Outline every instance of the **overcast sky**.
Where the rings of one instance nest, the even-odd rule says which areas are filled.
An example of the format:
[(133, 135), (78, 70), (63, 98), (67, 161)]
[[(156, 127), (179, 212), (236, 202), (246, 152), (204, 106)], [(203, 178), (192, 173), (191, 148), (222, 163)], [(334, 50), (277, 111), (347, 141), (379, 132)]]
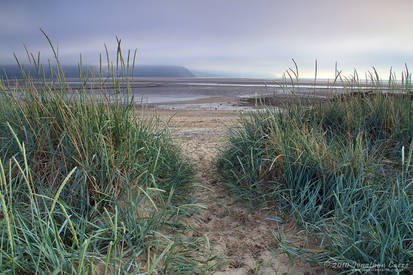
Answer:
[(138, 64), (157, 64), (182, 65), (193, 70), (228, 73), (233, 73), (243, 76), (263, 77), (280, 76), (291, 64), (291, 58), (295, 58), (304, 77), (313, 75), (314, 60), (318, 60), (320, 76), (332, 78), (336, 60), (340, 68), (347, 72), (357, 68), (362, 74), (372, 66), (376, 66), (380, 71), (388, 71), (391, 67), (400, 72), (406, 62), (410, 66), (413, 60), (413, 0), (282, 0), (125, 0), (121, 1), (105, 0), (88, 1), (38, 0), (0, 0), (0, 64), (14, 64), (13, 51), (21, 58), (25, 58), (24, 43), (32, 52), (40, 51), (46, 63), (50, 52), (47, 42), (39, 31), (41, 27), (47, 32), (59, 50), (59, 54), (65, 64), (75, 64), (81, 52), (87, 64), (97, 64), (99, 53), (104, 52), (104, 42), (112, 49), (116, 47), (115, 35), (122, 39), (124, 49), (138, 49)]

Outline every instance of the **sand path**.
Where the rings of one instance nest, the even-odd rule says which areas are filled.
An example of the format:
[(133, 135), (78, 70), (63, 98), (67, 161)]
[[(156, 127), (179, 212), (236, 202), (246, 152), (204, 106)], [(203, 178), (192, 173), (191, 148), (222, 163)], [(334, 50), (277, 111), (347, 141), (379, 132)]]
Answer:
[[(158, 111), (159, 118), (166, 120), (174, 115), (169, 124), (173, 134), (185, 154), (197, 167), (198, 172), (196, 184), (200, 184), (206, 187), (197, 191), (195, 195), (207, 209), (201, 211), (199, 221), (192, 225), (200, 235), (206, 235), (210, 241), (210, 246), (213, 253), (222, 257), (225, 261), (214, 274), (307, 274), (311, 267), (296, 259), (291, 266), (287, 255), (278, 252), (274, 253), (271, 249), (275, 249), (279, 247), (270, 230), (276, 231), (275, 222), (265, 220), (277, 214), (267, 209), (259, 210), (251, 210), (235, 202), (233, 197), (229, 196), (219, 182), (215, 166), (218, 150), (225, 143), (226, 125), (234, 125), (238, 123), (239, 113), (235, 111), (179, 111), (175, 113), (171, 111)], [(281, 231), (289, 239), (294, 239), (298, 234), (293, 222), (280, 224)]]

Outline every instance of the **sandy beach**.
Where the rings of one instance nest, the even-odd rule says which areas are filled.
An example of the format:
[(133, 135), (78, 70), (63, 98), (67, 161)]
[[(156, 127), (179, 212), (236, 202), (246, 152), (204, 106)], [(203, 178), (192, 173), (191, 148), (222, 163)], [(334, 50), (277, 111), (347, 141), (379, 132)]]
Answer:
[[(200, 237), (205, 236), (209, 239), (212, 253), (223, 258), (224, 263), (215, 274), (282, 274), (286, 273), (303, 274), (311, 270), (317, 274), (318, 270), (297, 259), (293, 260), (295, 265), (291, 265), (287, 255), (271, 250), (279, 247), (271, 232), (277, 232), (276, 223), (267, 219), (281, 214), (269, 209), (254, 210), (243, 205), (227, 193), (220, 182), (215, 167), (215, 162), (220, 149), (224, 145), (226, 133), (226, 126), (238, 126), (240, 112), (233, 110), (229, 111), (215, 110), (156, 110), (158, 111), (147, 111), (147, 114), (156, 112), (161, 120), (166, 121), (170, 120), (169, 125), (175, 139), (175, 143), (183, 150), (184, 155), (190, 159), (196, 166), (197, 172), (197, 179), (194, 184), (203, 186), (194, 195), (204, 207), (197, 222), (193, 222), (192, 226)], [(280, 231), (290, 240), (295, 240), (300, 243), (297, 237), (301, 235), (293, 220), (288, 220), (279, 225)]]

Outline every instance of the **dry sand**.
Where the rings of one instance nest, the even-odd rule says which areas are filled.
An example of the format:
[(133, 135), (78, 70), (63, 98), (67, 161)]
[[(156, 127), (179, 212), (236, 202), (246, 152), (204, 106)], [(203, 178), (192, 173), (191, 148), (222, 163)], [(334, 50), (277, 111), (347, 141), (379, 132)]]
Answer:
[[(321, 272), (319, 268), (315, 268), (295, 258), (292, 265), (287, 256), (270, 248), (277, 250), (278, 245), (270, 230), (276, 231), (276, 223), (265, 219), (277, 215), (274, 210), (252, 210), (234, 201), (219, 182), (215, 166), (218, 150), (225, 143), (226, 125), (238, 125), (239, 111), (195, 111), (181, 110), (177, 111), (157, 110), (158, 114), (162, 120), (167, 121), (173, 116), (169, 123), (172, 132), (183, 152), (198, 168), (198, 180), (194, 184), (200, 184), (206, 187), (197, 191), (195, 195), (207, 209), (201, 211), (199, 220), (192, 225), (201, 236), (206, 235), (210, 241), (212, 252), (222, 257), (225, 263), (216, 270), (214, 274), (316, 274)], [(279, 225), (281, 230), (288, 240), (296, 239), (299, 234), (292, 220)]]

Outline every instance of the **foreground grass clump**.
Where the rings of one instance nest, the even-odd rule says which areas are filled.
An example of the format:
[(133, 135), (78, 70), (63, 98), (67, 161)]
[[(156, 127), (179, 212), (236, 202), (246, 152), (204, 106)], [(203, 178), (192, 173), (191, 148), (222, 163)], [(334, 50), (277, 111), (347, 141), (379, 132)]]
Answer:
[(408, 95), (378, 92), (368, 97), (345, 96), (314, 104), (309, 108), (298, 103), (286, 106), (282, 111), (269, 109), (251, 114), (242, 118), (242, 127), (230, 130), (229, 141), (218, 162), (218, 168), (229, 191), (252, 204), (261, 204), (273, 206), (295, 216), (299, 224), (309, 232), (314, 233), (323, 245), (324, 252), (312, 259), (325, 266), (338, 267), (344, 272), (353, 272), (363, 264), (381, 264), (388, 267), (395, 263), (400, 264), (399, 269), (392, 268), (392, 272), (406, 271), (408, 264), (413, 262), (413, 206), (412, 197), (413, 181), (411, 166), (413, 127), (413, 102)]
[(103, 99), (92, 99), (83, 94), (71, 94), (68, 100), (66, 92), (42, 90), (38, 91), (35, 86), (24, 90), (19, 97), (8, 93), (0, 94), (0, 120), (4, 122), (0, 126), (0, 152), (4, 158), (9, 158), (17, 154), (20, 150), (14, 135), (21, 141), (25, 143), (26, 155), (34, 180), (39, 181), (39, 188), (55, 190), (68, 173), (75, 167), (77, 168), (74, 178), (62, 192), (61, 197), (66, 200), (83, 215), (88, 213), (95, 205), (105, 200), (106, 194), (120, 195), (124, 190), (124, 183), (163, 189), (167, 192), (178, 189), (191, 180), (191, 166), (181, 159), (175, 147), (171, 145), (171, 141), (166, 128), (161, 128), (160, 123), (155, 117), (149, 118), (140, 117), (132, 104), (117, 101), (113, 103)]
[[(0, 273), (91, 274), (125, 274), (145, 272), (149, 274), (202, 273), (209, 269), (209, 260), (197, 250), (202, 241), (185, 237), (189, 229), (185, 220), (196, 212), (197, 206), (188, 198), (191, 188), (189, 183), (193, 176), (193, 169), (172, 144), (169, 132), (155, 117), (147, 118), (140, 117), (129, 95), (129, 90), (122, 90), (117, 83), (127, 80), (129, 63), (124, 62), (119, 46), (116, 65), (111, 64), (108, 56), (108, 67), (113, 72), (111, 78), (104, 78), (102, 74), (96, 76), (100, 83), (111, 82), (114, 90), (105, 92), (102, 84), (97, 86), (96, 93), (85, 90), (86, 84), (74, 92), (66, 81), (58, 59), (54, 79), (35, 79), (21, 71), (24, 79), (14, 86), (6, 81), (1, 81), (0, 108)], [(33, 61), (40, 75), (42, 69), (33, 56)], [(80, 83), (88, 83), (80, 71)]]

